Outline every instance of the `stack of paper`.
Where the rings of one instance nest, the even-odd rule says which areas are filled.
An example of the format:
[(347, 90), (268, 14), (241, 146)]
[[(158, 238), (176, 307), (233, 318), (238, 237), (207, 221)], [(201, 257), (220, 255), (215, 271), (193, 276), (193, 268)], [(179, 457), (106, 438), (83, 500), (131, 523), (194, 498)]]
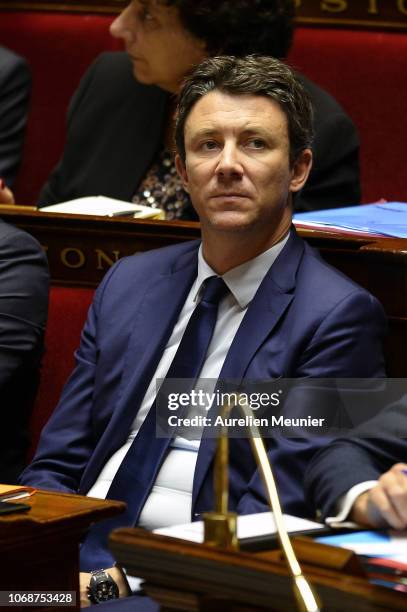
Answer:
[(31, 487), (27, 487), (11, 485), (0, 484), (0, 501), (6, 501), (21, 499), (29, 496), (35, 491)]
[[(277, 532), (272, 512), (259, 513), (239, 516), (237, 522), (237, 538), (241, 540), (264, 537), (271, 535), (275, 535)], [(203, 542), (204, 536), (203, 521), (196, 521), (196, 522), (173, 526), (154, 530), (155, 533), (199, 543)], [(290, 533), (305, 533), (311, 531), (324, 529), (325, 525), (290, 515), (283, 515), (286, 529)]]
[(334, 546), (338, 546), (352, 550), (359, 555), (370, 581), (376, 584), (402, 592), (407, 594), (407, 532), (387, 531), (372, 531), (368, 530), (345, 534), (326, 536), (318, 538), (319, 542)]
[(102, 196), (90, 196), (81, 198), (50, 206), (42, 207), (40, 212), (59, 213), (81, 215), (91, 215), (112, 217), (127, 216), (131, 216), (138, 219), (165, 219), (165, 213), (163, 210), (131, 203)]

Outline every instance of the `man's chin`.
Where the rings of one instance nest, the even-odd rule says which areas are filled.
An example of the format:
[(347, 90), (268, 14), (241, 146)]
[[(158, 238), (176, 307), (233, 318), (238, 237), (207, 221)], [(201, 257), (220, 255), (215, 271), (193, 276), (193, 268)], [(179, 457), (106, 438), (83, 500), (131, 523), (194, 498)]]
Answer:
[(224, 211), (211, 214), (208, 218), (208, 225), (212, 228), (220, 231), (241, 232), (246, 230), (255, 224), (255, 219), (246, 213), (237, 211)]

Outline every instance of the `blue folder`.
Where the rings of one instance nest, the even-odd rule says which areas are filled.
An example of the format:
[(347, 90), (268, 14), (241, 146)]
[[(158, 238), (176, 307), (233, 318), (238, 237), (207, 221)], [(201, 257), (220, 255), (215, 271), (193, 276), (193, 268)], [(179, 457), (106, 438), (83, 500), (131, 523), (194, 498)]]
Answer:
[(389, 202), (385, 203), (372, 204), (300, 213), (294, 214), (294, 221), (301, 223), (337, 228), (349, 230), (402, 238), (407, 238), (407, 203), (399, 202)]

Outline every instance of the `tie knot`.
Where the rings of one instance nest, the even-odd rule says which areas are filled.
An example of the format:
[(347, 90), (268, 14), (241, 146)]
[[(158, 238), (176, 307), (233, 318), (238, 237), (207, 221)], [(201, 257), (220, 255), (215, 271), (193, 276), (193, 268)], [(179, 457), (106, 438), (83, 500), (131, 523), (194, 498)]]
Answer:
[(213, 276), (208, 278), (205, 284), (202, 297), (201, 302), (205, 302), (217, 305), (220, 301), (226, 294), (229, 291), (227, 286), (222, 278), (217, 276)]

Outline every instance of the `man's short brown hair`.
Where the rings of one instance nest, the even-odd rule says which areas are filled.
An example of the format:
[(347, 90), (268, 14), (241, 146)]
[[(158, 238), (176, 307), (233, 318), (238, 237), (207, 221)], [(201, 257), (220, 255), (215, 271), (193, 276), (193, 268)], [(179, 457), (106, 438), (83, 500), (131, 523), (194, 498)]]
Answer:
[(178, 151), (184, 163), (186, 156), (184, 134), (186, 120), (193, 107), (199, 99), (213, 91), (218, 91), (232, 95), (253, 94), (267, 97), (278, 103), (287, 118), (290, 147), (290, 160), (292, 164), (301, 151), (312, 146), (313, 134), (313, 114), (311, 102), (307, 93), (298, 78), (287, 65), (276, 59), (269, 57), (251, 55), (240, 58), (233, 56), (219, 56), (204, 60), (185, 80), (179, 95), (177, 113), (175, 138)]

